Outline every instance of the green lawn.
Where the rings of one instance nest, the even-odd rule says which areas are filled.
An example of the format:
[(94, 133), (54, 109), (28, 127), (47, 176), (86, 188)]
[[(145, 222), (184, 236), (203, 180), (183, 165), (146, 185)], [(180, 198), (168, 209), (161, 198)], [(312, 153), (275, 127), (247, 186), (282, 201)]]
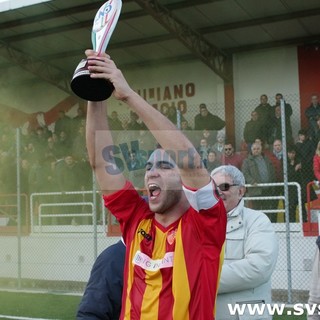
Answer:
[(76, 311), (81, 298), (80, 296), (73, 296), (57, 294), (30, 293), (10, 292), (0, 292), (0, 315), (18, 316), (50, 319), (69, 320), (74, 320)]
[[(0, 315), (25, 317), (32, 318), (54, 319), (65, 320), (74, 320), (77, 308), (81, 299), (81, 296), (74, 296), (58, 294), (33, 293), (13, 292), (0, 292)], [(290, 315), (292, 316), (274, 316), (273, 320), (306, 320), (306, 315), (296, 316)], [(0, 316), (0, 320), (7, 319)]]

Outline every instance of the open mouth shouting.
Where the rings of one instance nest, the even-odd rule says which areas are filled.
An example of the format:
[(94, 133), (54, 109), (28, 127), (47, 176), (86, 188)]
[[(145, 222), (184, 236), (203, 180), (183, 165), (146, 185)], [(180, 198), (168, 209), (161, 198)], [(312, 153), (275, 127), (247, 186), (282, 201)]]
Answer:
[(161, 193), (161, 189), (157, 184), (153, 183), (149, 184), (148, 185), (149, 199), (151, 200), (155, 200), (160, 194)]

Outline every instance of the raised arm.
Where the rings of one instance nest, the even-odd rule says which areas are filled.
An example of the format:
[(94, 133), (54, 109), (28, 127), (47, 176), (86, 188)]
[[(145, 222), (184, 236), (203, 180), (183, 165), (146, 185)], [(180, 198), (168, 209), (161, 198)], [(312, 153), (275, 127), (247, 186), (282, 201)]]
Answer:
[[(182, 181), (187, 186), (193, 188), (200, 188), (209, 183), (210, 177), (203, 165), (200, 157), (192, 144), (181, 131), (176, 128), (173, 123), (164, 116), (157, 110), (150, 105), (132, 89), (128, 84), (122, 73), (108, 55), (104, 54), (99, 60), (91, 60), (89, 68), (92, 78), (104, 78), (110, 80), (113, 84), (115, 88), (114, 93), (115, 98), (126, 103), (131, 110), (138, 114), (138, 115), (164, 149), (172, 151), (176, 153), (177, 164), (179, 165)], [(88, 146), (97, 151), (89, 150), (90, 161), (95, 160), (95, 171), (101, 188), (108, 188), (110, 178), (114, 184), (118, 188), (124, 185), (124, 177), (120, 174), (110, 177), (110, 174), (105, 172), (105, 160), (101, 155), (103, 144), (95, 146)], [(108, 129), (104, 122), (107, 116), (100, 114), (103, 108), (102, 103), (95, 103), (89, 102), (87, 126), (87, 144), (94, 143), (95, 130)], [(96, 53), (91, 50), (86, 50), (87, 58), (96, 58)], [(105, 145), (113, 142), (109, 133), (106, 138), (108, 142), (104, 142)], [(101, 111), (94, 110), (97, 106)], [(96, 158), (92, 159), (93, 154), (96, 154)]]
[(86, 143), (90, 164), (94, 171), (101, 190), (104, 194), (109, 194), (121, 189), (125, 184), (125, 178), (115, 164), (114, 160), (108, 155), (112, 155), (112, 150), (114, 147), (112, 136), (108, 126), (106, 108), (106, 102), (88, 102), (86, 129)]

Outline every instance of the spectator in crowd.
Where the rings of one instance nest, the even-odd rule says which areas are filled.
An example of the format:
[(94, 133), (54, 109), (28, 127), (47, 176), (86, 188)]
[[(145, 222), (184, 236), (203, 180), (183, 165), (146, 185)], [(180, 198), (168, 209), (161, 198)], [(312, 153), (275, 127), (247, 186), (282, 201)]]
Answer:
[(309, 138), (311, 138), (314, 149), (316, 149), (317, 145), (320, 140), (320, 116), (317, 116), (316, 119), (316, 126), (315, 130), (309, 130), (311, 137)]
[(267, 156), (271, 162), (274, 168), (276, 178), (274, 182), (283, 182), (283, 149), (282, 142), (280, 139), (276, 139), (272, 144), (272, 150), (265, 150), (264, 152), (265, 156)]
[[(289, 182), (296, 182), (303, 186), (303, 179), (301, 161), (298, 157), (296, 153), (296, 149), (294, 145), (288, 145), (287, 150), (287, 176)], [(290, 184), (288, 188), (289, 198), (289, 222), (297, 222), (296, 215), (296, 211), (298, 202), (297, 189), (295, 186), (290, 186)], [(307, 199), (302, 197), (302, 207)], [(302, 190), (301, 195), (307, 195)]]
[[(285, 111), (286, 116), (291, 117), (293, 113), (291, 105), (285, 101), (284, 101)], [(281, 100), (285, 100), (284, 99), (282, 94), (281, 93), (277, 93), (275, 96), (275, 104), (274, 108), (281, 105)]]
[[(267, 157), (263, 155), (262, 150), (262, 146), (258, 143), (253, 143), (251, 147), (251, 153), (248, 157), (244, 159), (242, 167), (242, 171), (248, 184), (253, 186), (248, 188), (248, 193), (250, 197), (255, 196), (273, 196), (273, 187), (257, 187), (256, 184), (266, 183), (270, 183), (275, 181), (275, 174), (273, 166), (271, 162)], [(271, 200), (253, 200), (252, 203), (253, 208), (257, 210), (273, 210), (277, 208), (271, 207), (272, 203), (270, 204)], [(272, 222), (276, 222), (276, 213), (268, 213), (269, 218)]]
[(202, 135), (202, 131), (206, 129), (212, 132), (211, 135), (214, 142), (216, 140), (217, 132), (225, 127), (225, 121), (223, 120), (219, 117), (215, 115), (214, 115), (208, 111), (206, 104), (202, 103), (201, 103), (199, 107), (199, 114), (196, 115), (194, 119), (194, 131), (195, 129), (197, 135), (200, 136)]
[(161, 105), (161, 109), (160, 112), (165, 116), (168, 118), (169, 114), (169, 105), (165, 103)]
[(129, 173), (129, 180), (133, 183), (134, 187), (139, 188), (137, 189), (142, 189), (144, 185), (144, 169), (147, 161), (144, 157), (143, 158), (139, 152), (137, 156), (137, 154), (135, 150), (133, 150), (129, 152), (129, 154), (128, 158), (126, 162)]
[(260, 104), (254, 109), (258, 114), (258, 120), (260, 124), (261, 132), (261, 138), (268, 143), (269, 129), (272, 117), (274, 116), (274, 108), (268, 103), (268, 99), (267, 95), (263, 94), (260, 97)]
[(147, 159), (147, 155), (151, 153), (155, 148), (157, 144), (153, 136), (150, 132), (150, 131), (146, 129), (139, 130), (138, 143), (140, 151), (138, 153), (139, 159), (140, 159), (145, 163)]
[[(320, 247), (320, 236), (318, 236), (316, 242), (316, 247), (312, 270), (310, 285), (308, 304), (310, 305), (310, 310), (314, 310), (312, 312), (308, 313), (307, 318), (307, 320), (320, 320), (320, 253), (319, 255)], [(315, 309), (314, 306), (317, 305)]]
[[(302, 211), (303, 221), (306, 222), (307, 220), (307, 214), (305, 204), (307, 201), (307, 187), (308, 183), (314, 180), (313, 162), (314, 152), (313, 144), (308, 135), (307, 130), (301, 129), (298, 133), (298, 139), (295, 145), (297, 156), (301, 162), (301, 168), (302, 176), (301, 187), (302, 207)], [(310, 188), (310, 202), (318, 198), (313, 188)]]
[(223, 129), (225, 126), (225, 121), (218, 117), (218, 116), (214, 115), (208, 111), (206, 104), (202, 103), (201, 103), (199, 107), (199, 114), (195, 116), (194, 120), (195, 124), (195, 130), (199, 130), (200, 131), (204, 130), (204, 129), (217, 131)]
[(110, 117), (108, 117), (108, 121), (110, 126), (110, 128), (112, 131), (115, 130), (123, 130), (123, 126), (121, 120), (119, 119), (118, 112), (116, 111), (112, 111)]
[(196, 144), (198, 140), (196, 139), (198, 138), (197, 136), (190, 125), (189, 126), (189, 122), (184, 118), (182, 118), (181, 121), (181, 130), (185, 135), (194, 145)]
[(182, 119), (181, 122), (181, 130), (184, 131), (191, 131), (192, 129), (192, 127), (191, 127), (186, 119)]
[[(270, 160), (274, 169), (275, 175), (275, 180), (272, 182), (282, 182), (284, 181), (283, 176), (283, 147), (282, 142), (280, 139), (276, 139), (272, 144), (272, 150), (267, 149), (264, 151), (264, 155)], [(283, 186), (275, 186), (272, 188), (273, 192), (272, 196), (279, 196), (283, 195), (283, 190), (284, 190)], [(270, 207), (275, 208), (279, 207), (279, 201), (280, 200), (276, 199), (274, 200), (270, 200)]]
[(45, 181), (43, 173), (44, 173), (44, 166), (45, 162), (43, 157), (38, 157), (35, 161), (30, 164), (30, 167), (28, 176), (29, 190), (30, 194), (33, 193), (43, 192), (45, 185), (46, 181)]
[(44, 130), (42, 127), (38, 127), (35, 131), (35, 135), (33, 137), (32, 142), (35, 147), (36, 150), (40, 152), (38, 153), (42, 153), (46, 145), (47, 139), (48, 138), (45, 134)]
[(204, 138), (202, 138), (198, 147), (197, 150), (200, 155), (201, 159), (206, 167), (207, 164), (207, 161), (208, 155), (210, 148), (206, 139)]
[(65, 157), (70, 151), (72, 149), (72, 145), (73, 141), (71, 136), (69, 135), (67, 131), (63, 131), (63, 130), (59, 132), (58, 139), (56, 143), (56, 144), (58, 152), (58, 158), (61, 159)]
[(243, 160), (243, 157), (239, 154), (235, 152), (233, 145), (230, 141), (226, 141), (224, 145), (224, 152), (221, 157), (221, 164), (226, 165), (232, 165), (238, 168), (239, 169), (241, 169)]
[(79, 126), (78, 129), (77, 135), (74, 137), (73, 142), (72, 149), (72, 153), (77, 161), (82, 161), (87, 159), (87, 151), (85, 141), (85, 127), (83, 126)]
[(105, 249), (97, 258), (92, 268), (89, 280), (78, 308), (76, 320), (119, 320), (121, 309), (121, 301), (123, 285), (123, 275), (125, 255), (125, 246), (122, 239), (121, 240)]
[(205, 129), (202, 131), (202, 138), (206, 139), (208, 143), (209, 146), (212, 146), (218, 141), (213, 139), (216, 139), (216, 136), (214, 136), (212, 131)]
[(245, 143), (247, 144), (248, 152), (251, 152), (251, 147), (252, 143), (254, 143), (256, 138), (261, 138), (262, 136), (261, 124), (258, 120), (258, 112), (256, 111), (252, 111), (251, 114), (251, 118), (250, 120), (246, 122), (243, 135)]
[(130, 121), (129, 121), (127, 126), (127, 130), (140, 130), (145, 129), (145, 128), (142, 123), (138, 122), (139, 118), (136, 112), (130, 111)]
[(80, 126), (85, 127), (86, 115), (86, 113), (83, 107), (78, 107), (77, 110), (77, 115), (71, 119), (72, 127), (72, 131), (71, 133), (72, 137), (75, 137), (77, 134)]
[(310, 131), (311, 131), (310, 134), (312, 136), (315, 134), (317, 126), (317, 117), (320, 116), (320, 107), (318, 95), (315, 94), (311, 96), (311, 102), (310, 106), (305, 109), (305, 116), (307, 117), (309, 125)]
[(30, 164), (28, 160), (26, 159), (21, 159), (20, 164), (20, 191), (21, 193), (26, 195), (29, 196), (29, 180)]
[[(87, 176), (83, 171), (79, 164), (75, 159), (73, 155), (69, 153), (65, 156), (63, 160), (59, 161), (56, 167), (57, 179), (58, 184), (61, 192), (80, 191), (83, 189), (84, 182), (83, 179)], [(69, 205), (64, 208), (63, 212), (69, 215), (58, 219), (59, 224), (79, 224), (80, 220), (79, 218), (72, 217), (72, 213), (73, 214), (79, 213), (80, 209), (79, 210), (80, 205), (73, 204), (75, 205)], [(63, 198), (64, 202), (69, 203), (74, 203), (81, 202), (81, 195), (77, 194), (65, 194)]]
[(302, 162), (302, 166), (303, 170), (305, 185), (301, 188), (305, 188), (307, 183), (313, 180), (314, 180), (314, 175), (312, 166), (314, 153), (314, 147), (312, 142), (310, 138), (309, 139), (308, 131), (304, 129), (300, 129), (298, 133), (298, 138), (296, 144), (295, 143), (297, 153)]
[(174, 106), (170, 106), (168, 110), (168, 116), (167, 116), (170, 121), (174, 124), (176, 125), (178, 124), (177, 121), (178, 117), (177, 116), (177, 110)]
[(318, 181), (320, 181), (320, 140), (317, 145), (313, 159), (313, 170), (315, 178)]
[[(221, 275), (217, 299), (216, 316), (216, 320), (239, 319), (239, 315), (231, 315), (227, 304), (271, 304), (271, 277), (276, 265), (278, 253), (278, 241), (273, 227), (268, 218), (263, 212), (250, 209), (244, 206), (244, 202), (243, 197), (246, 191), (245, 184), (245, 178), (239, 169), (231, 165), (219, 167), (212, 171), (211, 175), (216, 184), (227, 211), (227, 229), (224, 260)], [(267, 307), (263, 315), (242, 315), (241, 319), (245, 320), (254, 319), (273, 319), (268, 313)]]
[(72, 121), (70, 117), (66, 115), (65, 111), (64, 110), (60, 110), (58, 114), (58, 119), (55, 121), (54, 132), (59, 136), (62, 131), (66, 132), (68, 134), (72, 134), (72, 128), (71, 121)]
[(208, 153), (207, 161), (206, 163), (206, 167), (209, 173), (211, 173), (211, 171), (221, 165), (221, 163), (217, 158), (216, 152), (214, 150), (210, 149)]
[(225, 138), (225, 132), (226, 131), (222, 130), (218, 132), (216, 138), (216, 142), (212, 145), (211, 149), (215, 151), (217, 155), (218, 160), (221, 162), (221, 157), (224, 152)]
[[(110, 80), (115, 85), (114, 97), (126, 103), (131, 110), (137, 113), (150, 130), (159, 144), (166, 149), (156, 149), (149, 159), (146, 166), (145, 183), (149, 202), (145, 202), (117, 168), (114, 159), (107, 154), (105, 148), (113, 145), (112, 137), (104, 117), (106, 106), (103, 102), (88, 102), (87, 130), (87, 145), (90, 161), (104, 196), (105, 204), (119, 222), (126, 247), (122, 308), (120, 319), (128, 318), (143, 319), (163, 319), (170, 314), (182, 319), (214, 319), (215, 301), (221, 264), (221, 252), (225, 240), (226, 214), (222, 201), (215, 192), (215, 187), (197, 152), (191, 143), (170, 121), (138, 95), (127, 83), (121, 72), (106, 54), (102, 54), (103, 59), (93, 59), (98, 54), (88, 49), (86, 53), (92, 78), (101, 78)], [(172, 157), (186, 151), (193, 156), (191, 161), (181, 161), (178, 168)], [(97, 142), (95, 136), (98, 129), (103, 134)], [(170, 155), (164, 150), (170, 150)]]
[(31, 164), (35, 162), (41, 153), (37, 151), (33, 143), (29, 141), (24, 147), (22, 154), (23, 158), (27, 159), (29, 162)]
[(47, 158), (54, 158), (57, 160), (59, 159), (60, 153), (53, 137), (49, 137), (48, 139), (47, 137), (47, 144), (44, 150), (44, 157)]
[[(274, 140), (279, 139), (277, 140), (282, 140), (282, 129), (281, 106), (281, 101), (283, 98), (282, 94), (279, 93), (275, 95), (276, 103), (274, 107), (274, 114), (271, 123), (271, 127), (269, 137), (269, 144), (272, 144)], [(285, 130), (286, 141), (287, 145), (294, 143), (292, 131), (291, 120), (292, 113), (293, 113), (291, 105), (285, 102), (284, 104), (285, 112), (285, 126), (286, 132)]]

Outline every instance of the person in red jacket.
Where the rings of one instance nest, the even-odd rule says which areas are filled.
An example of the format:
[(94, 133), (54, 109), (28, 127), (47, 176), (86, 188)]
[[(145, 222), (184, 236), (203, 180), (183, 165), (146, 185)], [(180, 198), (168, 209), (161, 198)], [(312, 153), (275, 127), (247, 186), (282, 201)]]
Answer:
[(320, 181), (320, 141), (319, 141), (316, 148), (314, 157), (313, 158), (313, 167), (314, 175), (317, 181)]
[(224, 152), (221, 157), (221, 163), (225, 165), (232, 165), (236, 167), (240, 170), (242, 166), (243, 161), (243, 157), (238, 153), (235, 152), (232, 142), (226, 141), (224, 147)]

